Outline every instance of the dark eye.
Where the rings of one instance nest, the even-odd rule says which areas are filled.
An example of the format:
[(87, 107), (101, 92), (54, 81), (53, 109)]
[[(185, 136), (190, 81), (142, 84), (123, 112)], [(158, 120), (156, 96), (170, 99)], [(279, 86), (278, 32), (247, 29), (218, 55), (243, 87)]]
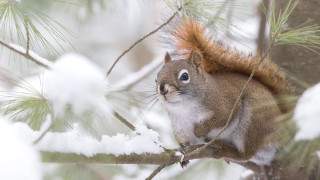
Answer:
[(180, 76), (180, 80), (183, 81), (187, 81), (189, 78), (189, 76), (186, 72), (184, 73)]
[(190, 81), (190, 79), (188, 71), (189, 70), (183, 69), (179, 72), (179, 76), (178, 77), (181, 82), (185, 83), (189, 83)]
[(157, 79), (155, 79), (155, 83), (157, 83)]

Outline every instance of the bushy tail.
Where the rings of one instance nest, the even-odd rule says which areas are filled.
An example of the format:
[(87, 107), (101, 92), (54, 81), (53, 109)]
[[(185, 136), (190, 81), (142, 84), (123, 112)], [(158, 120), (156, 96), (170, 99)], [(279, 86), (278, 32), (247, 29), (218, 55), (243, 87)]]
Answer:
[[(196, 49), (202, 54), (203, 58), (202, 66), (208, 73), (213, 74), (219, 72), (234, 72), (243, 74), (249, 76), (255, 67), (259, 62), (262, 56), (256, 55), (255, 56), (249, 55), (247, 56), (226, 47), (221, 43), (213, 39), (213, 36), (207, 28), (199, 24), (196, 20), (184, 19), (179, 19), (174, 22), (167, 30), (169, 34), (170, 47), (175, 51), (183, 58), (187, 58), (192, 50)], [(275, 94), (281, 95), (284, 94), (288, 94), (288, 90), (289, 84), (284, 73), (280, 71), (278, 66), (268, 58), (266, 58), (259, 67), (253, 77), (265, 85)]]

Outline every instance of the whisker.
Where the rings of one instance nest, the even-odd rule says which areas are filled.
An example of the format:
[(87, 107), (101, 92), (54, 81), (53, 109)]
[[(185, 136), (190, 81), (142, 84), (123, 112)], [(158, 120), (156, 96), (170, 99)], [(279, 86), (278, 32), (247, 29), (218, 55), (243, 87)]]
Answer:
[(147, 113), (149, 113), (151, 110), (159, 100), (159, 98), (155, 98), (157, 99), (154, 101), (149, 109), (148, 111), (147, 109)]
[(157, 94), (155, 94), (157, 93), (153, 94), (140, 98), (143, 100), (145, 100), (152, 97), (156, 97)]
[(147, 102), (143, 103), (146, 104), (146, 107), (149, 105), (159, 97), (155, 96), (153, 97), (148, 98), (151, 100), (147, 100), (146, 98)]

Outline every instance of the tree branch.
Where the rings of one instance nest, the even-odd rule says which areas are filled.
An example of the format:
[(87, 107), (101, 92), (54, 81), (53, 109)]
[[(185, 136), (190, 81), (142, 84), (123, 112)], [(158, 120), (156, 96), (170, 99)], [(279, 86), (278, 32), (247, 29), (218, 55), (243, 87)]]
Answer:
[[(168, 165), (180, 162), (181, 155), (176, 155), (176, 149), (171, 149), (159, 154), (136, 154), (122, 155), (116, 156), (112, 154), (97, 154), (91, 157), (86, 156), (73, 153), (48, 152), (41, 152), (42, 160), (43, 162), (52, 163), (76, 163), (85, 164), (89, 163), (102, 164), (144, 164), (157, 165), (155, 164), (161, 165), (166, 164)], [(201, 152), (201, 153), (188, 157), (189, 158), (184, 160), (188, 160), (204, 158), (211, 158), (219, 150), (213, 147), (209, 147)], [(196, 145), (192, 146), (183, 147), (185, 152), (190, 152), (200, 147), (202, 145)]]
[(34, 52), (30, 51), (28, 52), (30, 53), (26, 53), (26, 50), (24, 48), (17, 45), (8, 44), (1, 40), (0, 39), (0, 44), (5, 47), (14, 52), (20, 55), (25, 57), (26, 58), (43, 67), (47, 69), (52, 69), (53, 66), (51, 62), (50, 61), (43, 58), (35, 54)]

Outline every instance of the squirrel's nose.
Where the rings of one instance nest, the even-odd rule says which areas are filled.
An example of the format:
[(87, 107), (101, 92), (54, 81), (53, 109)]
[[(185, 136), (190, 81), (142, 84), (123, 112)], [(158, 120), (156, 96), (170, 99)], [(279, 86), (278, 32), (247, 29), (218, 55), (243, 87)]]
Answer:
[(168, 92), (169, 91), (165, 89), (165, 83), (161, 83), (159, 88), (161, 96), (162, 95), (166, 95)]

